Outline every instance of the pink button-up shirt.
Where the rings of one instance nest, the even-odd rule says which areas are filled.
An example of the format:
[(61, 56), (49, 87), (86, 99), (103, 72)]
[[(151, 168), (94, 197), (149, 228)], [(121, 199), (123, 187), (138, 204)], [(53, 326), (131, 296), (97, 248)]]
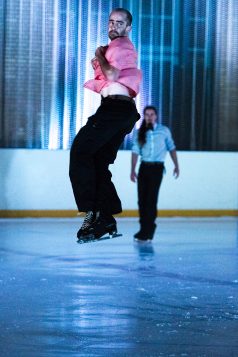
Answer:
[[(126, 37), (118, 37), (112, 40), (109, 45), (106, 51), (105, 57), (111, 66), (117, 68), (120, 72), (118, 79), (115, 81), (127, 87), (131, 96), (134, 97), (138, 94), (139, 90), (139, 86), (141, 81), (142, 76), (141, 72), (137, 67), (137, 54), (133, 45), (129, 38), (125, 36)], [(108, 86), (114, 82), (108, 80), (104, 75), (101, 69), (99, 62), (96, 60), (95, 62), (94, 79), (87, 81), (84, 85), (84, 87), (96, 92), (100, 93), (103, 88)]]

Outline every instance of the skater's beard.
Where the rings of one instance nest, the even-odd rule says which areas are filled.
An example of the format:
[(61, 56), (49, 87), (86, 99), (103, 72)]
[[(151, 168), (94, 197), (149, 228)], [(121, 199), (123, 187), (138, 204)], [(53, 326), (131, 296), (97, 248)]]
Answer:
[(119, 33), (115, 30), (111, 30), (108, 35), (109, 35), (110, 40), (112, 40), (118, 37), (120, 37)]

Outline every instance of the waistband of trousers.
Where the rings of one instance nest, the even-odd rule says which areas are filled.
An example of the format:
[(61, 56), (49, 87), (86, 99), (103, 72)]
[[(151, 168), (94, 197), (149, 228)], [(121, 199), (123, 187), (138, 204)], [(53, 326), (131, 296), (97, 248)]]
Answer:
[(109, 95), (105, 97), (102, 96), (101, 99), (102, 103), (103, 102), (109, 99), (115, 100), (128, 101), (134, 104), (135, 104), (135, 103), (134, 99), (125, 95)]
[(147, 166), (164, 166), (164, 162), (154, 162), (142, 161), (141, 164)]

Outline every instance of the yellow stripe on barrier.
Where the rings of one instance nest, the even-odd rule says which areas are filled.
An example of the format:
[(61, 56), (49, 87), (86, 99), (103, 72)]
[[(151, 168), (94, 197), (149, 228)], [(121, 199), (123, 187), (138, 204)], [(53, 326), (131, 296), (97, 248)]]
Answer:
[[(29, 217), (38, 218), (48, 217), (49, 218), (53, 217), (57, 218), (68, 218), (79, 217), (84, 216), (75, 210), (0, 210), (0, 218), (25, 218)], [(158, 217), (209, 217), (232, 216), (238, 216), (238, 210), (216, 210), (212, 209), (210, 210), (196, 210), (192, 209), (192, 210), (186, 209), (188, 210), (158, 210)], [(118, 217), (138, 217), (138, 210), (124, 210), (121, 214), (115, 215)]]

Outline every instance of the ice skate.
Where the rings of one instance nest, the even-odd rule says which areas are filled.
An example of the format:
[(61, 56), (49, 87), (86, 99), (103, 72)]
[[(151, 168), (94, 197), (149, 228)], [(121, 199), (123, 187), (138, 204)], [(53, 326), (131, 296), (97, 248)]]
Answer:
[(84, 236), (88, 234), (89, 230), (92, 226), (96, 218), (96, 213), (92, 211), (88, 211), (85, 216), (83, 223), (81, 227), (77, 233), (77, 238), (79, 239), (83, 239)]
[(80, 237), (79, 238), (78, 243), (86, 243), (95, 241), (99, 241), (118, 237), (123, 235), (117, 232), (117, 227), (115, 219), (111, 216), (109, 219), (100, 215), (99, 216), (92, 225), (87, 231), (88, 232)]

